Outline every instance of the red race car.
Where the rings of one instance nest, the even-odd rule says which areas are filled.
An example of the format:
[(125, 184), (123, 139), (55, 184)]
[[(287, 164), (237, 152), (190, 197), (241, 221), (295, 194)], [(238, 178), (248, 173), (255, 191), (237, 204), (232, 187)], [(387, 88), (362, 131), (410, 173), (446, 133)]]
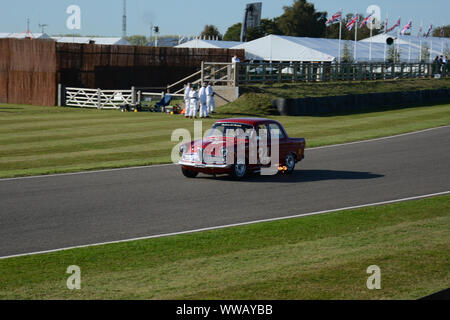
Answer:
[(278, 121), (259, 118), (231, 118), (217, 121), (213, 126), (205, 138), (180, 145), (180, 159), (178, 163), (185, 177), (194, 178), (200, 173), (213, 175), (220, 174), (230, 174), (233, 178), (240, 180), (248, 173), (275, 174), (280, 171), (287, 173), (293, 173), (296, 163), (304, 158), (305, 138), (290, 138), (283, 127)]

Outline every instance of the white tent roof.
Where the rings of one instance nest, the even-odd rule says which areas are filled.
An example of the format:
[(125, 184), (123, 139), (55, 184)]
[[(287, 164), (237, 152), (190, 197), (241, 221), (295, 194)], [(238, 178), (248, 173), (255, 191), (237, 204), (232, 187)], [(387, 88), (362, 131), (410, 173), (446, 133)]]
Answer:
[(372, 43), (379, 43), (384, 45), (386, 39), (390, 37), (395, 39), (400, 45), (405, 45), (409, 47), (409, 43), (415, 50), (420, 50), (420, 47), (426, 46), (431, 49), (432, 47), (432, 55), (439, 55), (444, 54), (445, 50), (450, 48), (450, 41), (448, 38), (430, 37), (426, 38), (408, 35), (403, 36), (399, 36), (391, 33), (392, 34), (381, 34), (368, 38), (359, 41), (369, 43), (372, 41)]
[[(248, 60), (281, 61), (332, 61), (338, 54), (338, 40), (330, 39), (308, 38), (272, 35), (268, 35), (268, 36), (261, 38), (235, 46), (233, 49), (245, 49), (247, 61)], [(329, 50), (333, 48), (336, 50)]]
[(91, 41), (95, 41), (95, 44), (104, 45), (131, 45), (126, 39), (118, 37), (78, 37), (74, 36), (76, 37), (52, 37), (55, 41), (63, 43), (72, 43), (87, 44)]
[(30, 36), (31, 34), (31, 38), (34, 39), (50, 39), (50, 36), (45, 33), (30, 33), (22, 32), (20, 33), (0, 33), (0, 38), (10, 38), (23, 39)]
[[(330, 62), (339, 59), (339, 39), (312, 38), (284, 36), (270, 35), (265, 37), (261, 38), (235, 46), (233, 49), (245, 49), (247, 60), (276, 61), (317, 61)], [(380, 62), (384, 61), (385, 51), (385, 47), (384, 43), (378, 42), (364, 42), (360, 41), (356, 43), (356, 53), (357, 61), (367, 61)], [(412, 46), (410, 51), (408, 44), (400, 45), (400, 50), (401, 60), (406, 61), (418, 61), (421, 48)], [(340, 47), (342, 53), (346, 44), (350, 51), (350, 55), (353, 56), (355, 41), (342, 40)], [(386, 56), (388, 53), (389, 48), (386, 48)]]
[(237, 45), (241, 44), (241, 42), (230, 41), (208, 40), (198, 39), (194, 39), (176, 46), (174, 47), (179, 48), (216, 48), (229, 49)]

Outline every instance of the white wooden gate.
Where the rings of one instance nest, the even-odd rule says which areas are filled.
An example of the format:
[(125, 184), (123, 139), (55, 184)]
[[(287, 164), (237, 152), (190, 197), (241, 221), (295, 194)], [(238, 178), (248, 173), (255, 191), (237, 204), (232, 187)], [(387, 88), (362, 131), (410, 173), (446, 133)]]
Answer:
[(122, 105), (134, 103), (134, 90), (110, 90), (92, 89), (68, 87), (65, 90), (65, 105), (68, 106), (88, 108), (107, 109), (118, 109)]

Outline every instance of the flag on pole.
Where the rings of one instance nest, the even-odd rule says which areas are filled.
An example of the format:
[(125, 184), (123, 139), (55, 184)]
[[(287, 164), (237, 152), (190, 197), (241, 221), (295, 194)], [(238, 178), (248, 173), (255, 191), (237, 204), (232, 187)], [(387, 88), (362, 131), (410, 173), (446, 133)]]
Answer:
[(335, 13), (331, 18), (326, 21), (326, 25), (329, 26), (332, 24), (340, 22), (342, 18), (342, 13), (343, 12), (339, 11)]
[(373, 13), (371, 14), (367, 17), (363, 19), (360, 25), (360, 28), (367, 24), (371, 19), (373, 15)]
[(346, 27), (348, 31), (351, 31), (352, 30), (354, 25), (358, 22), (358, 14), (354, 14), (356, 15), (347, 23)]
[(406, 31), (411, 29), (412, 25), (412, 21), (408, 21), (410, 22), (404, 26), (401, 32), (401, 35), (404, 36)]
[(423, 25), (421, 24), (419, 28), (418, 35), (417, 33), (417, 38), (420, 38), (422, 35), (423, 29)]
[(442, 26), (440, 30), (440, 37), (444, 37), (445, 33), (444, 26)]
[(388, 18), (386, 18), (384, 26), (384, 33), (387, 33), (388, 25)]
[(386, 31), (389, 32), (391, 32), (392, 31), (399, 26), (400, 26), (401, 22), (401, 18), (399, 18), (395, 24), (390, 28)]
[(433, 25), (431, 24), (425, 36), (425, 38), (428, 38), (430, 35), (433, 28)]

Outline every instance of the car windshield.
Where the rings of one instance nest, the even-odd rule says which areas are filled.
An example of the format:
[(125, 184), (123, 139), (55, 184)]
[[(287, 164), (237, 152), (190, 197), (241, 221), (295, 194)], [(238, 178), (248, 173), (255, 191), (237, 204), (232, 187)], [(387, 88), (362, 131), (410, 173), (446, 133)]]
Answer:
[(244, 137), (248, 138), (254, 130), (254, 127), (250, 125), (239, 123), (215, 123), (211, 129), (208, 133), (207, 137)]

